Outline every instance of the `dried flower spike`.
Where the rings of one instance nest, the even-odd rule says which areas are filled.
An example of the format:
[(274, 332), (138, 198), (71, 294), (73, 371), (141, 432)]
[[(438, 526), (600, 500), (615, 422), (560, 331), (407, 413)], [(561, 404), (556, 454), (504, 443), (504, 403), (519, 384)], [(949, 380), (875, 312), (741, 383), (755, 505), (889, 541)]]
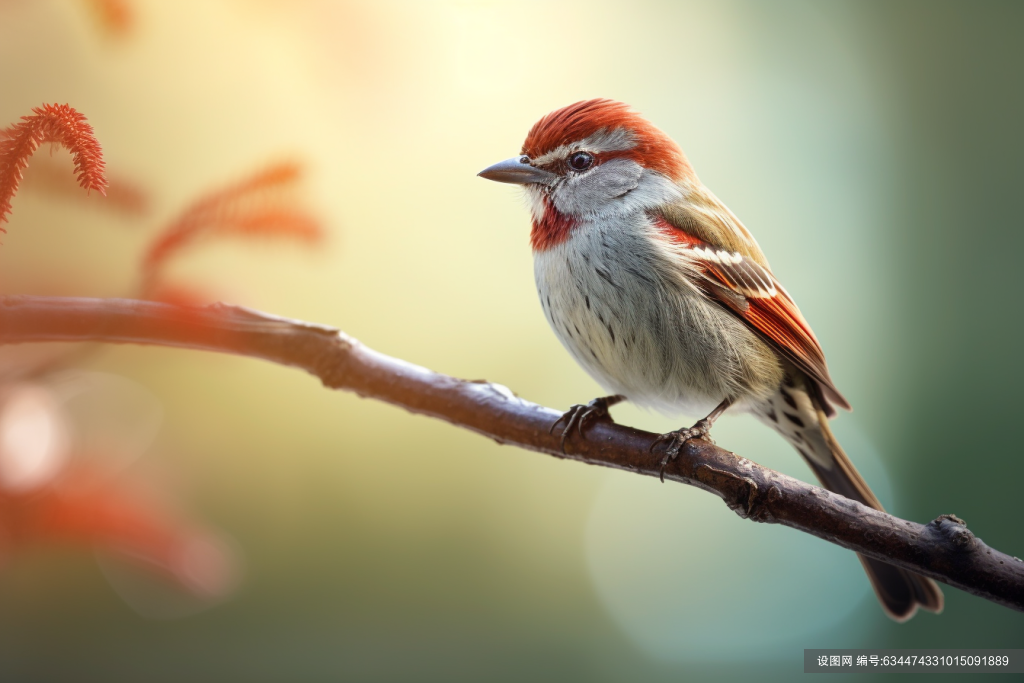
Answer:
[(84, 116), (68, 105), (47, 104), (33, 109), (33, 116), (22, 116), (22, 121), (0, 131), (0, 223), (6, 222), (12, 208), (11, 201), (17, 191), (29, 159), (42, 143), (51, 142), (60, 144), (72, 153), (78, 182), (87, 191), (96, 190), (104, 195), (107, 186), (101, 148)]
[(313, 245), (323, 239), (324, 231), (319, 221), (303, 207), (294, 190), (303, 170), (297, 162), (285, 161), (269, 167), (231, 186), (212, 192), (193, 203), (156, 237), (144, 255), (142, 265), (142, 295), (146, 298), (158, 298), (157, 293), (170, 291), (162, 280), (168, 261), (187, 248), (210, 237), (231, 236), (249, 239), (264, 237), (285, 238)]

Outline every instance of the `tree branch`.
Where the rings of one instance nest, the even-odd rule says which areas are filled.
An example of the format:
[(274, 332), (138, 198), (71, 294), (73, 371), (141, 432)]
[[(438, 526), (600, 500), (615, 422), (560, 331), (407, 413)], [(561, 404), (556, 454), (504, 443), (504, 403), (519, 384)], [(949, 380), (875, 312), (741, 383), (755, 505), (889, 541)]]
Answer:
[[(388, 402), (472, 430), (502, 443), (579, 461), (658, 477), (661, 457), (648, 451), (656, 435), (604, 421), (589, 426), (585, 437), (574, 436), (567, 444), (569, 454), (560, 452), (560, 436), (549, 431), (561, 413), (518, 398), (505, 387), (481, 381), (463, 381), (381, 354), (333, 328), (275, 317), (244, 308), (219, 304), (198, 309), (134, 300), (0, 296), (0, 344), (46, 341), (96, 341), (181, 347), (249, 356), (303, 369), (320, 378), (325, 386)], [(665, 469), (665, 478), (694, 486), (719, 495), (738, 516), (758, 522), (783, 524), (863, 554), (917, 572), (1005, 606), (1024, 612), (1024, 562), (986, 546), (954, 515), (943, 515), (926, 525), (900, 519), (764, 467), (701, 440), (688, 441), (677, 460)]]

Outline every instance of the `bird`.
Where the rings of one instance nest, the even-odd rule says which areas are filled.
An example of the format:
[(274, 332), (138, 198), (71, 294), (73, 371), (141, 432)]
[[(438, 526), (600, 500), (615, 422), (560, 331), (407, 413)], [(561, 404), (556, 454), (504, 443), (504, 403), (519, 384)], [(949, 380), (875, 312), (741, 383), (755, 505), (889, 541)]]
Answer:
[[(477, 175), (489, 180), (523, 186), (532, 218), (530, 237), (537, 291), (547, 321), (568, 353), (610, 394), (572, 407), (552, 428), (564, 423), (562, 442), (594, 420), (611, 420), (609, 408), (623, 400), (668, 414), (707, 415), (694, 425), (660, 436), (651, 447), (663, 445), (662, 471), (688, 440), (707, 437), (714, 422), (725, 411), (750, 413), (776, 431), (796, 449), (825, 488), (881, 511), (882, 506), (828, 427), (837, 407), (852, 409), (831, 379), (820, 343), (746, 227), (699, 179), (680, 146), (626, 103), (600, 98), (577, 102), (548, 113), (531, 126), (519, 155), (488, 167)], [(858, 554), (884, 611), (896, 621), (908, 621), (919, 608), (938, 613), (943, 610), (943, 593), (932, 579)]]

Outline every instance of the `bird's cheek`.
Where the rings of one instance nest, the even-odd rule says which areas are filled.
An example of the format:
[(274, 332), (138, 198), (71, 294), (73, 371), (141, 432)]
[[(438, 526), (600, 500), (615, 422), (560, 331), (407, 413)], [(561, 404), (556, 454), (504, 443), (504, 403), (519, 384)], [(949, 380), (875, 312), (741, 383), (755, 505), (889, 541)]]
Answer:
[(593, 177), (579, 183), (569, 192), (565, 192), (565, 206), (562, 210), (567, 213), (571, 213), (580, 215), (600, 213), (605, 211), (614, 200), (626, 192), (627, 185), (616, 182), (609, 182), (607, 178)]
[(535, 222), (542, 219), (546, 209), (545, 204), (545, 197), (547, 193), (544, 189), (534, 185), (524, 186), (525, 195), (531, 212), (532, 217)]
[(626, 195), (639, 187), (643, 169), (633, 162), (624, 160), (612, 160), (600, 166), (590, 173), (578, 178), (578, 182), (574, 194), (578, 197), (580, 202), (592, 207), (604, 206)]

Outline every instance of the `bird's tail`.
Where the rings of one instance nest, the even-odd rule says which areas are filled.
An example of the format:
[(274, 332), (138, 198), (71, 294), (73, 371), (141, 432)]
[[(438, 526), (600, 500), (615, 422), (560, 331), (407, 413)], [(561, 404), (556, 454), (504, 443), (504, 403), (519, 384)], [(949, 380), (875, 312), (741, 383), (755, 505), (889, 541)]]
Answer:
[[(759, 416), (784, 436), (806, 460), (824, 488), (882, 511), (882, 506), (847, 456), (830, 430), (822, 400), (808, 383), (812, 380), (792, 374), (772, 399), (770, 409)], [(877, 560), (858, 555), (881, 604), (889, 616), (899, 622), (908, 621), (916, 612), (918, 607), (937, 613), (942, 611), (944, 602), (943, 594), (937, 584), (928, 578)]]

